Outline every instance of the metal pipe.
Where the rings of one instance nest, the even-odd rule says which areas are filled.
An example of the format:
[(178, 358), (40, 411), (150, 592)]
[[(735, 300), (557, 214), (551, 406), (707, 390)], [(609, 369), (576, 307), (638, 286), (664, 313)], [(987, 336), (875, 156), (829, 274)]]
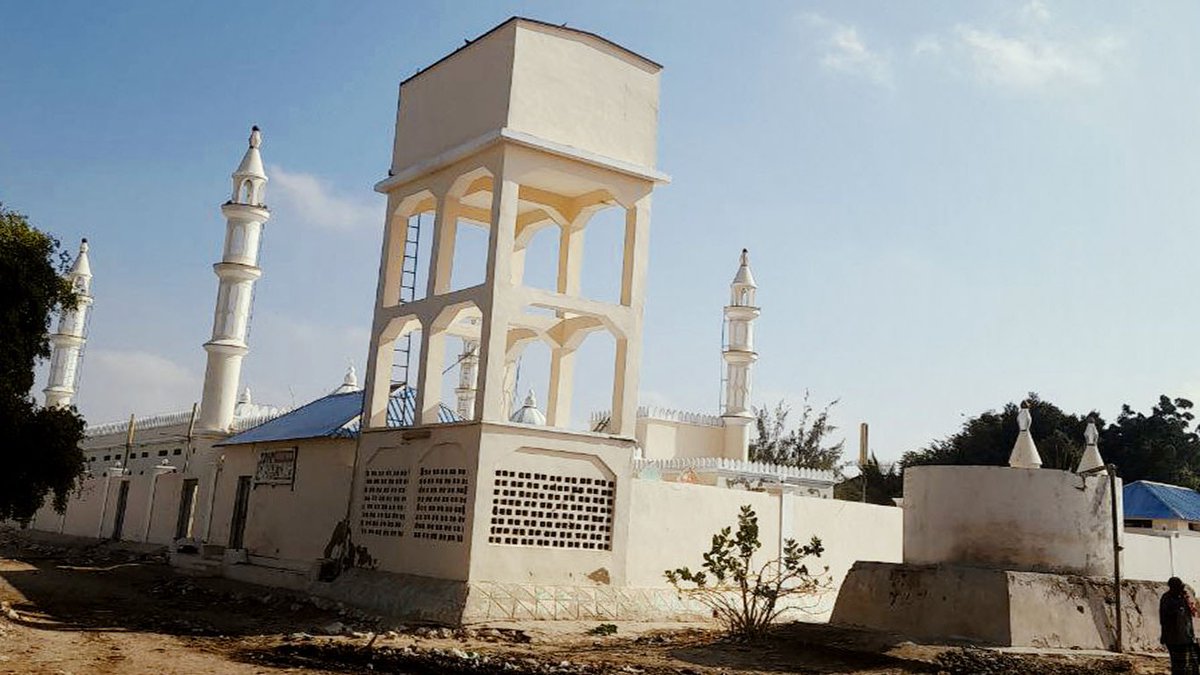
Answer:
[(1122, 548), (1119, 541), (1120, 533), (1120, 522), (1117, 497), (1117, 477), (1115, 465), (1110, 464), (1106, 467), (1109, 478), (1112, 527), (1113, 563), (1113, 579), (1115, 598), (1115, 614), (1114, 621), (1116, 642), (1114, 651), (1123, 653), (1123, 632), (1120, 556)]

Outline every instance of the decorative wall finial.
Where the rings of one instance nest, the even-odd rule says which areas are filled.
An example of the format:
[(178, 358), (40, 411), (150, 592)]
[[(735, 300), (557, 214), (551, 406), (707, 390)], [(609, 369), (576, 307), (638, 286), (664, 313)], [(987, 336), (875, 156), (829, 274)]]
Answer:
[(1086, 445), (1084, 452), (1076, 469), (1077, 474), (1095, 470), (1105, 466), (1104, 462), (1098, 448), (1099, 434), (1094, 419), (1090, 418), (1084, 432), (1084, 437)]
[(1009, 466), (1016, 468), (1039, 468), (1043, 465), (1030, 431), (1032, 421), (1029, 408), (1023, 403), (1017, 415), (1018, 435), (1010, 455)]

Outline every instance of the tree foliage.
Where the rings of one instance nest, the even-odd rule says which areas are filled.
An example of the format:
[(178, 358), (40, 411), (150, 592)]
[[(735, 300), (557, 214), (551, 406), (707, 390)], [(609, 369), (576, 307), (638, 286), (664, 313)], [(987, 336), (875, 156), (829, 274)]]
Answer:
[(31, 226), (25, 216), (0, 206), (0, 378), (0, 460), (5, 468), (0, 473), (0, 520), (13, 519), (28, 523), (48, 493), (52, 493), (54, 507), (61, 512), (65, 508), (67, 496), (84, 467), (83, 455), (78, 446), (85, 425), (75, 409), (48, 409), (39, 407), (30, 397), (36, 361), (50, 355), (48, 333), (52, 314), (57, 307), (75, 308), (77, 298), (63, 275), (69, 259), (57, 240)]
[(779, 602), (785, 598), (816, 594), (828, 587), (828, 579), (821, 577), (829, 568), (823, 568), (819, 574), (812, 574), (804, 562), (806, 558), (821, 556), (824, 551), (821, 541), (814, 536), (808, 545), (800, 546), (793, 538), (785, 541), (782, 556), (756, 566), (753, 558), (761, 547), (757, 517), (751, 506), (743, 505), (739, 513), (736, 534), (727, 526), (713, 536), (710, 550), (703, 555), (702, 570), (692, 571), (687, 566), (663, 572), (667, 580), (682, 596), (693, 598), (711, 609), (730, 635), (747, 640), (759, 638), (787, 607)]
[(894, 505), (893, 498), (902, 496), (903, 488), (903, 476), (901, 467), (897, 464), (889, 465), (885, 470), (873, 453), (869, 458), (866, 465), (860, 468), (860, 474), (834, 485), (834, 498), (851, 501), (864, 501), (864, 482), (865, 484), (865, 501), (869, 503), (890, 506)]
[[(1031, 432), (1045, 468), (1074, 470), (1084, 449), (1083, 433), (1090, 418), (1099, 430), (1099, 448), (1104, 460), (1117, 466), (1119, 475), (1126, 481), (1151, 480), (1200, 489), (1200, 436), (1196, 434), (1193, 403), (1186, 399), (1161, 396), (1148, 414), (1137, 412), (1127, 403), (1114, 422), (1107, 424), (1097, 413), (1071, 414), (1031, 393), (1028, 399), (1032, 420)], [(1006, 465), (1018, 432), (1016, 417), (1019, 410), (1017, 403), (1008, 403), (1001, 412), (989, 411), (968, 419), (957, 433), (905, 454), (900, 462), (904, 467), (928, 464)]]
[(1200, 489), (1200, 442), (1193, 425), (1195, 417), (1191, 410), (1194, 403), (1182, 398), (1172, 399), (1162, 394), (1148, 415), (1134, 411), (1128, 404), (1124, 405), (1115, 422), (1101, 429), (1099, 442), (1101, 453), (1105, 460), (1116, 465), (1121, 476), (1125, 481), (1150, 480)]
[(772, 409), (755, 407), (756, 425), (756, 436), (750, 443), (749, 452), (750, 460), (755, 461), (841, 472), (844, 440), (828, 445), (829, 436), (838, 428), (829, 421), (830, 410), (838, 403), (835, 399), (819, 411), (812, 408), (807, 391), (800, 409), (799, 421), (795, 428), (789, 430), (788, 418), (792, 410), (783, 400)]
[[(988, 411), (967, 420), (959, 431), (945, 439), (934, 441), (925, 448), (905, 453), (901, 461), (904, 466), (935, 464), (1007, 465), (1018, 432), (1017, 415), (1021, 406), (1016, 403), (1008, 403), (1000, 412)], [(1045, 468), (1073, 470), (1083, 452), (1083, 435), (1088, 417), (1069, 414), (1053, 404), (1042, 400), (1036, 393), (1030, 393), (1025, 403), (1029, 407), (1032, 420), (1031, 432)], [(1096, 416), (1098, 428), (1103, 422)]]

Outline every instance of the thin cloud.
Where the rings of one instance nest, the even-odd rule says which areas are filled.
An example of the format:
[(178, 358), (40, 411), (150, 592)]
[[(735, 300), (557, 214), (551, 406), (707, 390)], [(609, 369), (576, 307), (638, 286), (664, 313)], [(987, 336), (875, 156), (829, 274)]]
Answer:
[(940, 55), (943, 50), (942, 42), (937, 36), (924, 36), (914, 41), (912, 49), (912, 53), (917, 56), (924, 55)]
[(338, 231), (359, 231), (380, 227), (383, 212), (372, 201), (369, 194), (360, 196), (340, 194), (326, 181), (313, 174), (289, 171), (277, 165), (272, 165), (268, 171), (269, 182), (268, 191), (269, 201), (290, 220), (323, 229)]
[(1076, 44), (1033, 36), (1016, 37), (967, 26), (958, 26), (955, 31), (959, 43), (969, 56), (977, 79), (983, 83), (1018, 89), (1040, 88), (1051, 85), (1075, 85), (1094, 86), (1102, 83), (1122, 43), (1114, 38), (1103, 38)]
[(947, 55), (967, 62), (976, 81), (984, 85), (1013, 90), (1034, 90), (1055, 87), (1093, 87), (1104, 83), (1111, 70), (1120, 64), (1125, 40), (1109, 34), (1085, 35), (1057, 30), (1052, 13), (1043, 0), (1032, 0), (1016, 10), (1012, 27), (1006, 31), (995, 28), (966, 24), (956, 26), (947, 41), (955, 47)]
[(161, 355), (147, 351), (133, 350), (89, 349), (82, 362), (79, 387), (78, 406), (91, 425), (125, 419), (131, 414), (148, 415), (186, 410), (199, 399), (201, 392), (201, 379), (199, 374)]
[(826, 70), (864, 79), (879, 86), (891, 87), (893, 83), (890, 59), (884, 54), (870, 48), (855, 26), (832, 20), (818, 14), (810, 13), (803, 16), (805, 24), (822, 36), (817, 42), (819, 50), (819, 63)]

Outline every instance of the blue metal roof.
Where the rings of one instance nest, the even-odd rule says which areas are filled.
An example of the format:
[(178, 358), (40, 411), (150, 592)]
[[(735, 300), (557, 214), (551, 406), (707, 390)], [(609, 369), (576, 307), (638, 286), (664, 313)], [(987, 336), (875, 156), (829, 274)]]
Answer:
[(1191, 521), (1200, 521), (1200, 493), (1187, 488), (1149, 481), (1138, 481), (1124, 485), (1123, 494), (1124, 517), (1139, 519), (1175, 519)]
[[(331, 394), (313, 401), (297, 409), (233, 436), (216, 445), (222, 446), (328, 437), (352, 438), (357, 436), (359, 429), (359, 420), (363, 403), (363, 391), (357, 391), (338, 394)], [(413, 426), (415, 417), (414, 391), (406, 387), (400, 387), (389, 396), (387, 422), (389, 428)], [(442, 404), (439, 413), (439, 421), (445, 423), (463, 420), (455, 413)]]

